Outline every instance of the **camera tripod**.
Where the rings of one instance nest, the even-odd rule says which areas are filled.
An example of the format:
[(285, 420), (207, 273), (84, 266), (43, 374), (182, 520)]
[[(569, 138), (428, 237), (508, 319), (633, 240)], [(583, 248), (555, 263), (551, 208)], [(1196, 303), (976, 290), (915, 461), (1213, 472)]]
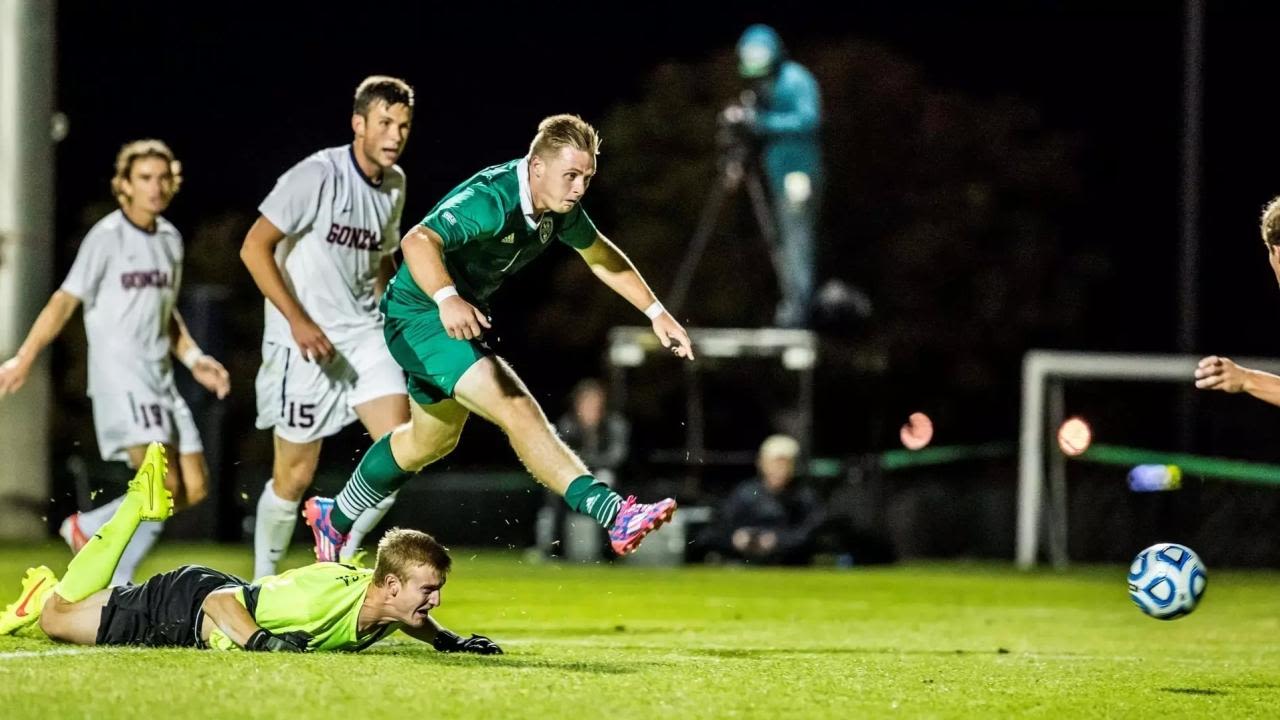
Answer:
[(745, 139), (732, 137), (736, 132), (730, 127), (721, 129), (721, 154), (718, 164), (718, 174), (700, 214), (694, 234), (679, 268), (668, 301), (669, 309), (674, 314), (680, 312), (686, 299), (694, 274), (709, 243), (726, 200), (745, 185), (761, 238), (766, 245), (776, 277), (781, 279), (782, 261), (778, 242), (778, 231), (759, 165), (759, 156)]

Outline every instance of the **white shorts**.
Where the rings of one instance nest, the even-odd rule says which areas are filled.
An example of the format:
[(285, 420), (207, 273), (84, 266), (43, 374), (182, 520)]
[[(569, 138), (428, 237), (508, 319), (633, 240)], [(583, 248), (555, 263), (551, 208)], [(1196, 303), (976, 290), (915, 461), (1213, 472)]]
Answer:
[(155, 385), (132, 381), (122, 381), (106, 390), (98, 390), (91, 398), (96, 437), (102, 459), (108, 461), (128, 461), (127, 448), (158, 442), (174, 447), (183, 455), (203, 452), (203, 447), (192, 413), (169, 377)]
[(324, 364), (303, 360), (296, 345), (264, 340), (262, 348), (263, 360), (255, 382), (258, 412), (256, 426), (260, 429), (273, 428), (276, 435), (287, 441), (300, 444), (332, 436), (358, 419), (354, 408), (374, 399), (390, 395), (408, 395), (404, 373), (386, 348), (382, 333), (379, 327), (342, 344), (334, 343), (336, 357)]

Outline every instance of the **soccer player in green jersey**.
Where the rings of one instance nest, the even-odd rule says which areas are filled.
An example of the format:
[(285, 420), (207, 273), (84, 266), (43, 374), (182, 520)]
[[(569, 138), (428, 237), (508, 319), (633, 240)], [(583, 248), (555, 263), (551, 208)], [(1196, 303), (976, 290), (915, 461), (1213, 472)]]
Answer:
[(532, 476), (564, 498), (570, 509), (588, 514), (609, 531), (612, 547), (618, 554), (632, 553), (646, 535), (670, 519), (677, 506), (671, 497), (650, 505), (623, 498), (590, 474), (580, 459), (559, 439), (537, 403), (515, 372), (483, 343), (483, 332), (489, 328), (488, 301), (505, 279), (528, 264), (555, 239), (575, 249), (599, 279), (648, 317), (659, 341), (681, 358), (694, 359), (687, 331), (663, 307), (629, 259), (595, 227), (580, 202), (596, 172), (599, 138), (594, 128), (575, 115), (556, 115), (542, 120), (527, 156), (482, 170), (449, 192), (401, 242), (405, 262), (390, 282), (381, 302), (387, 347), (408, 376), (411, 420), (373, 443), (336, 499), (311, 498), (304, 513), (315, 537), (317, 559), (324, 561), (337, 557), (357, 517), (402, 486), (415, 473), (453, 450), (468, 416), (473, 413), (499, 426)]
[(132, 586), (105, 588), (122, 553), (142, 520), (163, 520), (173, 513), (173, 499), (163, 484), (167, 465), (163, 445), (152, 443), (117, 512), (74, 557), (61, 581), (45, 566), (29, 569), (19, 598), (0, 613), (0, 634), (10, 634), (36, 623), (50, 639), (85, 645), (135, 645), (295, 652), (364, 649), (398, 628), (440, 650), (495, 654), (502, 650), (486, 637), (475, 635), (465, 639), (443, 628), (429, 613), (441, 604), (441, 592), (452, 563), (447, 550), (425, 532), (391, 529), (380, 542), (373, 570), (335, 563), (319, 563), (250, 582), (203, 566), (185, 566)]

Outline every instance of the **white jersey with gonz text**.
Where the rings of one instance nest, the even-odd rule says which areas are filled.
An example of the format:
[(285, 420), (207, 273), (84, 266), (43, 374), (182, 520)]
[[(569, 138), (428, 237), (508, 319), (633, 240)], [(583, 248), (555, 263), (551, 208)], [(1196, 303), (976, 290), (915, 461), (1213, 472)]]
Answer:
[[(318, 151), (287, 171), (259, 207), (261, 214), (287, 236), (277, 247), (276, 261), (288, 286), (309, 315), (335, 344), (381, 326), (375, 294), (375, 281), (382, 258), (396, 249), (400, 239), (399, 227), (405, 196), (405, 175), (398, 165), (384, 171), (381, 182), (375, 185), (357, 166), (352, 145), (346, 145)], [(265, 302), (264, 340), (286, 344), (293, 342), (288, 322), (269, 300)]]
[(184, 251), (182, 237), (175, 227), (162, 217), (157, 217), (155, 232), (149, 232), (132, 224), (121, 210), (116, 210), (95, 224), (85, 237), (61, 289), (81, 300), (84, 307), (84, 321), (89, 348), (88, 365), (88, 393), (91, 397), (131, 378), (149, 387), (158, 387), (172, 380), (169, 326), (179, 289)]

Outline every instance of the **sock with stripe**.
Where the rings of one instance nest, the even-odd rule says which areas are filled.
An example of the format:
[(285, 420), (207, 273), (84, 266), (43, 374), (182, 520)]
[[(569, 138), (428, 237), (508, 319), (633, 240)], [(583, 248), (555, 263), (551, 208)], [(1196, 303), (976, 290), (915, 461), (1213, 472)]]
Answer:
[(335, 506), (331, 515), (332, 524), (341, 534), (349, 533), (362, 514), (376, 506), (402, 486), (414, 474), (403, 469), (397, 464), (391, 449), (389, 432), (373, 444), (366, 453), (351, 477), (335, 499)]
[(612, 525), (622, 502), (622, 497), (602, 482), (590, 475), (583, 475), (572, 481), (566, 490), (564, 498), (569, 507), (575, 511), (589, 515), (605, 529), (609, 529)]

